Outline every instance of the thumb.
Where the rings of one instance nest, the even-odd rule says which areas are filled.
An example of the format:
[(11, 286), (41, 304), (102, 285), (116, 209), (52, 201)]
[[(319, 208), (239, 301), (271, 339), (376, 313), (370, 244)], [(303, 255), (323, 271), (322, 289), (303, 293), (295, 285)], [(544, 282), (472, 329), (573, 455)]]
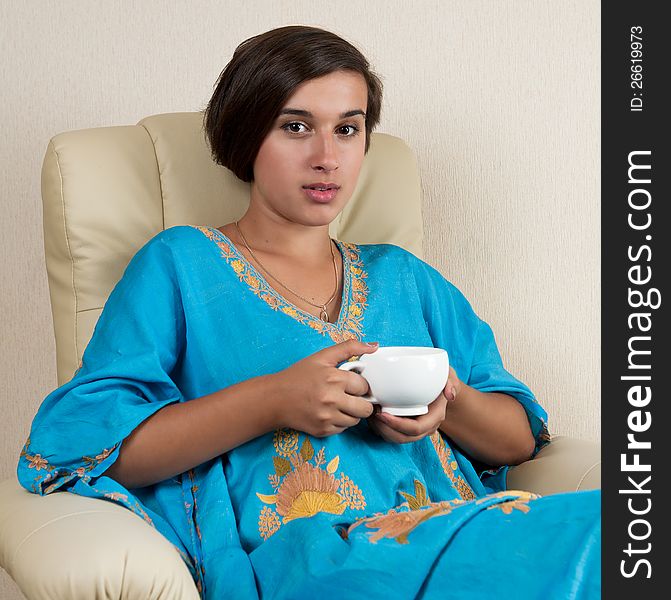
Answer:
[(363, 354), (375, 352), (379, 346), (379, 342), (373, 342), (367, 343), (359, 341), (355, 339), (350, 339), (326, 348), (317, 353), (329, 366), (336, 366), (354, 356), (358, 356)]

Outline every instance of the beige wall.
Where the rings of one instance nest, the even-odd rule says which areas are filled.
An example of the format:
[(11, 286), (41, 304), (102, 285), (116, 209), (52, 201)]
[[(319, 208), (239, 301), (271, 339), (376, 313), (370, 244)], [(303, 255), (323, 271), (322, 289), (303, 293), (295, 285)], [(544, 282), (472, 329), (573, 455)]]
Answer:
[[(425, 196), (425, 258), (463, 290), (481, 316), (491, 323), (507, 366), (534, 389), (548, 411), (553, 433), (600, 439), (599, 170), (600, 73), (599, 4), (596, 0), (519, 0), (514, 2), (454, 0), (409, 2), (398, 0), (319, 2), (313, 0), (232, 2), (199, 0), (190, 2), (130, 1), (46, 3), (4, 0), (0, 28), (0, 104), (2, 131), (0, 150), (0, 236), (4, 259), (0, 268), (0, 479), (11, 475), (35, 409), (55, 384), (55, 363), (47, 285), (43, 264), (39, 170), (49, 137), (64, 130), (135, 122), (153, 113), (202, 109), (218, 75), (239, 41), (275, 26), (293, 23), (319, 25), (341, 34), (360, 47), (383, 77), (386, 95), (380, 130), (403, 137), (417, 153)], [(0, 586), (0, 597), (10, 597), (10, 590)]]

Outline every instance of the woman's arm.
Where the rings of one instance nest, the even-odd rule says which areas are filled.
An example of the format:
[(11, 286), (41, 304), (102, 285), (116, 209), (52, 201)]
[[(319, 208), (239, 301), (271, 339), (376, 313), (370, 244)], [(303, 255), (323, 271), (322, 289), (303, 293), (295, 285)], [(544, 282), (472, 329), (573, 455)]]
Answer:
[(291, 428), (319, 437), (335, 434), (357, 424), (361, 418), (367, 418), (372, 412), (371, 403), (361, 397), (369, 391), (367, 382), (361, 375), (337, 369), (336, 365), (356, 355), (374, 352), (378, 347), (351, 339), (315, 352), (280, 372), (249, 379), (209, 395), (179, 403), (167, 405), (142, 422), (123, 442), (117, 459), (105, 473), (127, 488), (143, 487), (170, 478), (277, 428)]
[(454, 369), (450, 368), (449, 378), (440, 396), (429, 405), (427, 414), (416, 417), (402, 417), (376, 411), (368, 425), (385, 440), (396, 443), (407, 443), (416, 441), (440, 429), (474, 459), (492, 466), (518, 464), (530, 458), (535, 448), (535, 442), (525, 410), (515, 398), (507, 394), (495, 392), (483, 393), (460, 381)]
[(488, 465), (494, 466), (519, 464), (529, 459), (534, 451), (535, 443), (526, 413), (521, 404), (510, 395), (495, 392), (483, 393), (459, 381), (455, 386), (456, 396), (446, 404), (445, 417), (439, 428), (444, 433), (473, 458)]
[[(547, 442), (547, 413), (537, 402), (531, 389), (505, 369), (492, 329), (486, 322), (479, 318), (461, 291), (448, 281), (433, 267), (416, 258), (411, 260), (424, 317), (433, 346), (445, 349), (450, 357), (450, 364), (463, 380), (458, 386), (456, 400), (448, 404), (444, 415), (440, 415), (440, 429), (474, 459), (492, 466), (519, 463), (529, 458)], [(451, 397), (448, 387), (444, 393), (449, 401)]]
[(252, 378), (206, 396), (188, 401), (166, 406), (141, 423), (123, 443), (117, 459), (105, 473), (128, 489), (146, 486), (167, 479), (194, 467), (250, 440), (271, 431), (276, 427), (274, 413), (270, 405), (273, 388), (270, 375)]

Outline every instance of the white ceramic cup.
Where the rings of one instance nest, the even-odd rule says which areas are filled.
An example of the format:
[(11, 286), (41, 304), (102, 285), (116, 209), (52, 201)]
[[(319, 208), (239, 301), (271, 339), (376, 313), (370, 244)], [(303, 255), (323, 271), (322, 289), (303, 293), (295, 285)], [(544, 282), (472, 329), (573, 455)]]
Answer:
[(368, 381), (371, 395), (361, 396), (373, 403), (381, 404), (381, 411), (400, 416), (413, 416), (427, 413), (429, 404), (437, 398), (446, 385), (449, 373), (449, 361), (447, 353), (444, 349), (430, 347), (408, 346), (381, 346), (374, 353), (361, 355), (360, 360), (343, 363), (339, 369), (357, 372)]

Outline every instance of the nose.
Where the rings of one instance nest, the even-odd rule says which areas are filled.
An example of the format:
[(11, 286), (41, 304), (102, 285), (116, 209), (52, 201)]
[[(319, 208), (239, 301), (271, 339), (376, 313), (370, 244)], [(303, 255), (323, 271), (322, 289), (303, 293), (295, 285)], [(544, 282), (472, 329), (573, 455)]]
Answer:
[(314, 139), (314, 150), (311, 158), (312, 168), (315, 170), (328, 172), (336, 170), (339, 164), (336, 145), (331, 132), (316, 135)]

